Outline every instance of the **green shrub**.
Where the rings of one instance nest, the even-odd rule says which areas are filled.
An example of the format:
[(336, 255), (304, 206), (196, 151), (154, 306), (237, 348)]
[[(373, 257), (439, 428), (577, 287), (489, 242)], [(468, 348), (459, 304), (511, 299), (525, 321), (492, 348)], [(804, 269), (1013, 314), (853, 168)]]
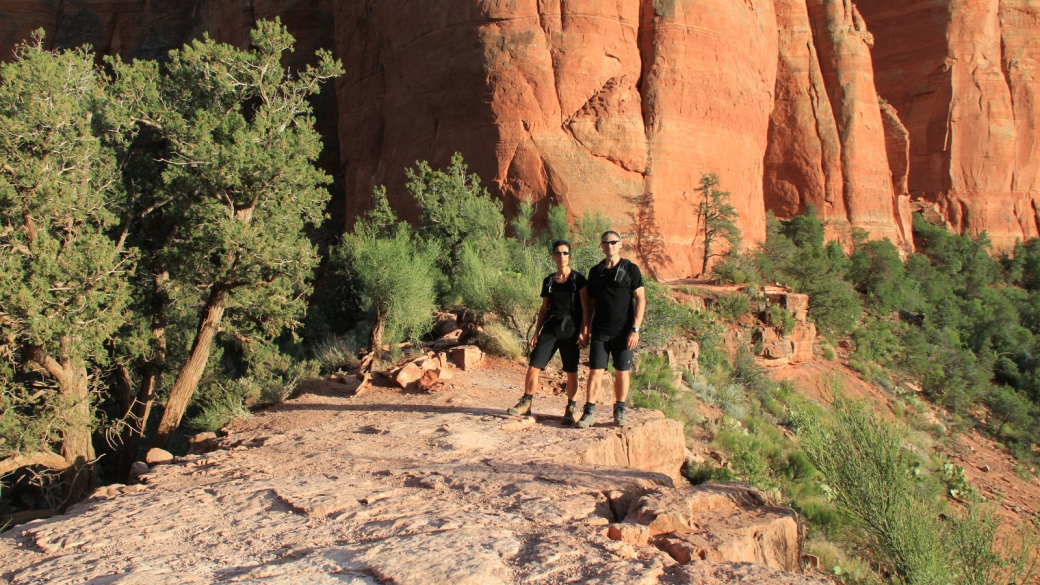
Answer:
[(911, 584), (944, 584), (953, 582), (958, 574), (950, 562), (952, 552), (948, 544), (948, 531), (933, 500), (920, 497), (916, 480), (919, 461), (903, 448), (905, 430), (891, 426), (880, 419), (864, 405), (839, 396), (834, 401), (834, 419), (828, 420), (808, 415), (799, 422), (799, 434), (803, 450), (833, 491), (836, 504), (868, 535), (867, 546), (875, 560), (899, 579)]
[(187, 420), (187, 426), (201, 431), (216, 432), (238, 419), (249, 418), (250, 412), (244, 407), (242, 395), (233, 388), (219, 387), (206, 393), (206, 396), (197, 402), (199, 413)]
[(404, 339), (416, 341), (432, 328), (436, 297), (436, 261), (438, 250), (414, 235), (406, 223), (398, 223), (386, 200), (385, 191), (375, 189), (373, 196), (376, 201), (375, 208), (355, 224), (354, 232), (344, 236), (342, 244), (334, 248), (330, 262), (340, 277), (351, 275), (357, 278), (358, 287), (374, 316), (368, 339), (369, 348), (379, 360), (384, 339), (392, 343)]
[(342, 369), (350, 369), (358, 366), (358, 360), (356, 356), (358, 349), (358, 344), (354, 335), (350, 334), (340, 337), (328, 336), (314, 346), (313, 353), (324, 373), (330, 373)]
[(655, 349), (662, 347), (678, 336), (688, 334), (694, 330), (701, 321), (691, 307), (679, 303), (669, 295), (667, 287), (654, 282), (649, 279), (645, 279), (646, 307), (640, 340), (641, 347)]
[(767, 312), (767, 318), (768, 324), (774, 327), (786, 335), (790, 334), (794, 329), (797, 323), (794, 317), (784, 308), (777, 305), (770, 305)]
[(737, 320), (744, 315), (748, 313), (751, 307), (751, 301), (746, 295), (739, 293), (722, 294), (715, 303), (719, 314), (725, 319), (732, 322)]

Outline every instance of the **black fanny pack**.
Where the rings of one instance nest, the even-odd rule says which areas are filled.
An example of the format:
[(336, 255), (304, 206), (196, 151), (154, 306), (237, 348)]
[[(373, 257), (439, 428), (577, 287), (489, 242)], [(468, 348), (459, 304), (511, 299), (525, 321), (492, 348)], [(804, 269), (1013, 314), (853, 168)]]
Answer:
[(577, 332), (577, 328), (572, 316), (568, 315), (552, 315), (547, 320), (543, 327), (543, 331), (549, 332), (559, 339), (566, 339), (574, 336)]

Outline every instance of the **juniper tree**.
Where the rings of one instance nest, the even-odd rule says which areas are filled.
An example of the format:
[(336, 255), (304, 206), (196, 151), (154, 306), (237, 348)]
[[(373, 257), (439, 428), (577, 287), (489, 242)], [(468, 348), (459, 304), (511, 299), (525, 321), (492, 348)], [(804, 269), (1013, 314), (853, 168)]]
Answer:
[(161, 74), (155, 64), (111, 62), (124, 91), (141, 97), (134, 114), (139, 123), (153, 130), (164, 143), (163, 221), (172, 228), (156, 252), (176, 297), (193, 305), (197, 316), (190, 348), (174, 380), (152, 446), (165, 447), (178, 426), (207, 367), (218, 331), (246, 345), (273, 338), (295, 325), (305, 308), (309, 277), (319, 258), (305, 233), (306, 226), (320, 223), (329, 194), (322, 186), (330, 178), (313, 165), (321, 149), (320, 137), (314, 129), (308, 97), (317, 93), (322, 82), (342, 73), (341, 65), (325, 51), (318, 51), (318, 66), (290, 72), (279, 64), (284, 52), (291, 51), (294, 40), (278, 21), (260, 21), (251, 35), (253, 50), (245, 51), (204, 38), (171, 52)]
[(701, 219), (703, 237), (702, 274), (707, 273), (709, 261), (713, 257), (721, 255), (713, 250), (720, 239), (729, 242), (729, 250), (736, 250), (740, 243), (740, 233), (733, 220), (737, 218), (737, 213), (734, 207), (729, 204), (729, 193), (718, 189), (719, 180), (716, 174), (712, 173), (702, 176), (701, 181), (701, 186), (698, 190), (702, 193), (703, 199), (698, 205), (697, 212)]
[[(135, 254), (126, 248), (118, 214), (124, 197), (113, 141), (119, 141), (119, 129), (107, 111), (106, 82), (86, 49), (53, 53), (43, 49), (41, 30), (31, 42), (18, 46), (13, 63), (0, 66), (0, 225), (0, 400), (3, 410), (0, 420), (0, 474), (31, 463), (70, 472), (73, 498), (83, 494), (92, 480), (90, 468), (94, 458), (91, 436), (94, 413), (90, 386), (98, 380), (96, 367), (107, 362), (106, 342), (126, 320), (124, 309), (130, 300), (126, 273), (133, 268)], [(60, 444), (60, 456), (51, 449)]]

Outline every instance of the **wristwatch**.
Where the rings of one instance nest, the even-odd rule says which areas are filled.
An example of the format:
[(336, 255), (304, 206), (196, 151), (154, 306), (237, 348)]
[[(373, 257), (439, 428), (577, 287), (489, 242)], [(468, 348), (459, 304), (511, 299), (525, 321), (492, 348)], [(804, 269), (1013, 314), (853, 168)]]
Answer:
[(640, 331), (640, 327), (632, 327), (632, 332), (637, 333), (641, 332)]

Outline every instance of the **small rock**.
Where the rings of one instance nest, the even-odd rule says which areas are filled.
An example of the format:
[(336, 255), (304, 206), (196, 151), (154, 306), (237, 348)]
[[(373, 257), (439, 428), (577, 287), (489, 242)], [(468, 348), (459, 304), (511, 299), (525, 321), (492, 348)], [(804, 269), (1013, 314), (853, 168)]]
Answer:
[(441, 475), (437, 474), (433, 474), (419, 480), (419, 484), (429, 489), (436, 490), (444, 489), (446, 486), (445, 478)]
[(121, 488), (127, 487), (123, 484), (117, 484), (112, 484), (106, 487), (107, 495), (111, 497), (115, 497), (121, 493)]
[(441, 367), (440, 360), (435, 357), (431, 358), (422, 358), (416, 362), (419, 366), (423, 372), (434, 370), (439, 370)]
[(172, 454), (165, 450), (158, 448), (152, 448), (146, 453), (145, 461), (149, 466), (153, 466), (173, 463), (174, 457)]
[(398, 371), (394, 378), (395, 383), (402, 388), (404, 388), (420, 379), (423, 374), (422, 369), (414, 363), (408, 363)]
[(422, 375), (419, 381), (419, 386), (426, 390), (430, 390), (439, 380), (439, 370), (432, 369), (423, 371)]
[(343, 384), (348, 384), (351, 378), (351, 377), (345, 374), (337, 373), (333, 373), (329, 379), (336, 382)]
[(148, 465), (146, 463), (139, 461), (135, 461), (131, 466), (128, 476), (128, 480), (131, 484), (140, 481), (141, 476), (148, 474), (150, 470)]
[(453, 348), (450, 353), (450, 360), (457, 365), (463, 370), (469, 370), (476, 366), (482, 359), (483, 355), (482, 351), (477, 347), (472, 345), (464, 345)]
[(805, 568), (812, 568), (818, 570), (820, 569), (820, 559), (818, 556), (809, 554), (802, 554), (801, 559), (802, 563)]
[(218, 442), (217, 435), (212, 432), (201, 432), (192, 437), (189, 441), (189, 446), (188, 455), (197, 455), (212, 452), (218, 448)]
[(119, 491), (124, 494), (129, 493), (135, 493), (143, 491), (147, 489), (145, 485), (137, 484), (133, 485), (122, 487)]
[(990, 472), (990, 466), (987, 464), (978, 467), (979, 470), (986, 473)]
[(651, 535), (648, 526), (628, 523), (610, 524), (607, 535), (611, 540), (622, 541), (637, 546), (647, 546)]
[(531, 427), (536, 423), (536, 419), (533, 417), (527, 416), (529, 417), (524, 417), (517, 421), (505, 424), (499, 427), (501, 430), (509, 432), (522, 430)]

